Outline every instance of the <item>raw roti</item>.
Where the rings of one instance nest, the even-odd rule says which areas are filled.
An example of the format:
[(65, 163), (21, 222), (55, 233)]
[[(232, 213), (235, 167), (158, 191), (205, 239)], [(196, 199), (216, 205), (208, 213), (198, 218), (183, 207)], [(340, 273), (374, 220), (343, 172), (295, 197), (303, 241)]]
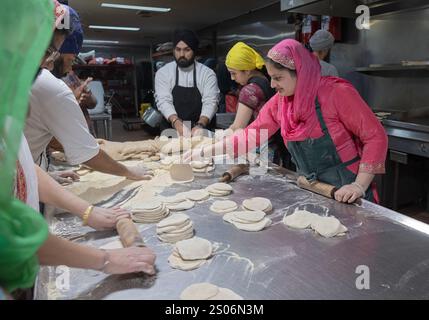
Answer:
[(237, 203), (231, 200), (216, 200), (218, 201), (214, 201), (212, 205), (210, 206), (210, 210), (216, 213), (225, 213), (233, 211), (237, 209), (238, 207)]
[(265, 217), (262, 220), (255, 223), (241, 223), (234, 220), (235, 218), (235, 212), (228, 212), (230, 213), (226, 213), (223, 217), (223, 220), (232, 224), (237, 228), (241, 230), (246, 231), (254, 232), (263, 230), (265, 228), (271, 224), (271, 219)]
[(157, 227), (164, 228), (162, 227), (172, 226), (176, 226), (181, 225), (190, 220), (189, 216), (185, 214), (181, 213), (176, 213), (167, 218), (164, 219), (157, 224)]
[(232, 217), (232, 221), (233, 221), (241, 223), (256, 223), (263, 220), (264, 219), (266, 215), (264, 211), (258, 210), (256, 211), (239, 211), (233, 212)]
[(268, 218), (264, 218), (264, 219), (256, 223), (241, 223), (234, 221), (232, 221), (232, 224), (237, 228), (244, 231), (255, 232), (260, 231), (271, 225), (272, 221)]
[(336, 218), (331, 216), (332, 217), (322, 217), (318, 216), (317, 218), (313, 220), (311, 224), (311, 228), (315, 230), (316, 232), (322, 236), (327, 238), (336, 236), (342, 230), (340, 221)]
[(201, 283), (199, 283), (193, 284), (184, 289), (181, 294), (180, 297), (181, 300), (206, 300), (211, 298), (215, 296), (219, 293), (219, 288), (216, 286), (212, 284), (205, 282)]
[(295, 212), (290, 215), (285, 215), (283, 219), (283, 223), (289, 227), (297, 229), (304, 229), (310, 227), (312, 222), (315, 218), (317, 215), (313, 213), (309, 212), (305, 210), (296, 210)]
[(186, 261), (180, 258), (177, 254), (173, 252), (170, 256), (169, 255), (168, 261), (171, 267), (177, 269), (185, 271), (193, 270), (198, 268), (207, 262), (205, 261), (207, 260), (196, 260)]
[(191, 209), (195, 204), (196, 203), (192, 201), (187, 199), (183, 201), (183, 202), (171, 204), (167, 204), (167, 206), (170, 210), (175, 211), (179, 211)]
[(214, 296), (208, 299), (209, 300), (243, 300), (243, 297), (242, 297), (231, 290), (227, 288), (225, 288), (219, 287), (219, 293)]
[(200, 189), (202, 190), (191, 190), (187, 192), (184, 193), (184, 196), (188, 199), (194, 201), (202, 201), (207, 199), (211, 196), (210, 195), (205, 189)]
[(173, 182), (178, 183), (188, 183), (193, 181), (194, 179), (194, 175), (191, 167), (187, 164), (173, 164), (171, 168), (170, 169), (170, 176)]
[(177, 242), (176, 245), (177, 250), (180, 256), (184, 260), (197, 260), (206, 259), (211, 256), (213, 251), (211, 242), (205, 239), (197, 237), (193, 237), (193, 238)]
[(209, 185), (207, 188), (214, 191), (227, 191), (231, 192), (233, 189), (231, 185), (224, 183), (216, 183)]
[(258, 210), (268, 212), (272, 210), (272, 205), (270, 200), (266, 198), (260, 197), (255, 197), (248, 199), (244, 200), (242, 204), (245, 209), (248, 210)]

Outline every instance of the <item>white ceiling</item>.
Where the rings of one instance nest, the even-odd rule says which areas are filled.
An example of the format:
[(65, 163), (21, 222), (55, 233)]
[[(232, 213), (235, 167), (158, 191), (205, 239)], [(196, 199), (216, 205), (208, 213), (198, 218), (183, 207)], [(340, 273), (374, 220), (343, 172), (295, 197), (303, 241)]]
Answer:
[[(69, 0), (69, 5), (79, 12), (84, 27), (85, 39), (98, 40), (110, 40), (119, 41), (121, 45), (149, 45), (170, 40), (173, 30), (178, 27), (184, 27), (193, 29), (197, 31), (204, 28), (267, 6), (278, 2), (280, 11), (280, 1), (270, 0)], [(101, 7), (101, 2), (135, 5), (162, 7), (171, 7), (171, 12), (158, 14), (148, 18), (139, 17), (134, 10), (117, 9)], [(142, 29), (136, 32), (124, 31), (100, 30), (89, 29), (87, 25), (101, 25), (135, 27), (139, 27)]]

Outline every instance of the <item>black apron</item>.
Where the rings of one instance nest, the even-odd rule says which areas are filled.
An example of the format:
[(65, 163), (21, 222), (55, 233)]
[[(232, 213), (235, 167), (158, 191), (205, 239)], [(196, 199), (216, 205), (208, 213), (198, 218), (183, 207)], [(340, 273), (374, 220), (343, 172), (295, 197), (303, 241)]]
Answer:
[[(346, 167), (351, 164), (360, 160), (359, 156), (345, 162), (342, 162), (336, 150), (336, 147), (329, 133), (321, 111), (319, 102), (316, 97), (316, 110), (318, 119), (323, 132), (323, 136), (317, 139), (307, 139), (303, 141), (289, 141), (287, 144), (288, 149), (292, 156), (292, 160), (296, 165), (298, 173), (305, 176), (309, 181), (316, 180), (330, 184), (338, 188), (355, 181), (356, 175)], [(369, 187), (365, 200), (374, 201), (372, 190)]]
[(196, 74), (196, 65), (194, 62), (193, 76), (193, 80), (194, 84), (193, 87), (185, 87), (179, 86), (179, 69), (176, 65), (176, 82), (174, 87), (172, 91), (173, 104), (177, 113), (178, 117), (184, 121), (191, 121), (193, 127), (198, 120), (199, 120), (202, 108), (202, 97), (200, 92), (197, 87)]
[[(196, 73), (196, 63), (194, 63), (193, 76), (193, 87), (185, 87), (179, 86), (179, 69), (176, 65), (176, 80), (175, 85), (172, 91), (173, 103), (176, 112), (178, 117), (185, 122), (186, 121), (191, 121), (192, 128), (198, 121), (200, 117), (202, 109), (202, 97), (200, 92), (197, 86)], [(168, 128), (171, 128), (171, 124), (165, 120), (161, 125), (161, 131)], [(207, 127), (207, 128), (211, 129), (215, 127), (215, 115)]]

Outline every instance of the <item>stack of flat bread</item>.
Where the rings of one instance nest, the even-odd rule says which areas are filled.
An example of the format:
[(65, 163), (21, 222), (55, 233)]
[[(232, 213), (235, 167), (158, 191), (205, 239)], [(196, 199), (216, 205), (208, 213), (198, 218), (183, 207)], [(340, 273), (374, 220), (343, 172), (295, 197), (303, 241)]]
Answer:
[(226, 196), (232, 193), (232, 188), (229, 184), (223, 183), (215, 183), (210, 185), (206, 188), (206, 189), (211, 196), (219, 197), (224, 196)]
[(227, 213), (223, 216), (223, 220), (232, 224), (237, 228), (241, 230), (248, 231), (260, 231), (267, 227), (272, 223), (271, 219), (267, 218), (265, 212), (261, 211), (235, 211)]
[(214, 201), (212, 205), (210, 206), (210, 210), (216, 213), (226, 213), (230, 212), (235, 211), (238, 207), (237, 203), (231, 200), (216, 200), (218, 201)]
[(160, 221), (169, 215), (169, 210), (163, 202), (158, 199), (153, 200), (145, 202), (131, 209), (131, 215), (134, 222), (143, 223), (156, 223)]
[(263, 211), (267, 213), (271, 212), (273, 208), (270, 200), (266, 198), (260, 197), (252, 197), (254, 198), (247, 199), (242, 202), (242, 206), (244, 210), (248, 210), (253, 211), (258, 210)]
[(207, 259), (211, 257), (213, 253), (213, 248), (211, 242), (205, 239), (197, 237), (194, 237), (189, 239), (183, 240), (176, 242), (175, 246), (171, 255), (169, 256), (168, 261), (171, 267), (174, 268), (186, 271), (195, 269), (201, 266), (206, 263)]
[(164, 242), (171, 243), (175, 243), (178, 241), (188, 239), (193, 237), (194, 233), (193, 223), (190, 219), (188, 215), (181, 213), (176, 213), (159, 222), (156, 227), (156, 232), (159, 239)]
[(193, 172), (198, 173), (208, 173), (214, 171), (215, 167), (212, 159), (208, 159), (210, 160), (196, 161), (191, 161), (190, 164), (192, 168)]
[(168, 208), (172, 211), (179, 211), (191, 209), (195, 204), (195, 202), (188, 199), (187, 198), (184, 193), (178, 193), (178, 194), (168, 197), (163, 197), (162, 200), (163, 202), (166, 206)]

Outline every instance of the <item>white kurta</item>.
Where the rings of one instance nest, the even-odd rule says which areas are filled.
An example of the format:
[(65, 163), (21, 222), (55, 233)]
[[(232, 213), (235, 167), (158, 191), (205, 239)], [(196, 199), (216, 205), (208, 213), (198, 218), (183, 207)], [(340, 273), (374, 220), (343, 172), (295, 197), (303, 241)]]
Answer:
[(27, 141), (24, 136), (22, 136), (21, 143), (18, 156), (18, 160), (21, 166), (24, 173), (26, 184), (27, 195), (26, 204), (34, 209), (34, 210), (39, 211), (39, 204), (38, 183), (37, 174), (35, 168), (35, 166)]
[(34, 161), (44, 169), (47, 169), (41, 162), (41, 158), (53, 136), (61, 143), (64, 148), (65, 155), (68, 162), (73, 165), (84, 163), (97, 155), (99, 151), (99, 146), (96, 140), (90, 133), (82, 111), (72, 91), (61, 79), (57, 79), (52, 73), (44, 69), (38, 77), (32, 87), (30, 98), (30, 113), (26, 122), (25, 135), (27, 139)]

